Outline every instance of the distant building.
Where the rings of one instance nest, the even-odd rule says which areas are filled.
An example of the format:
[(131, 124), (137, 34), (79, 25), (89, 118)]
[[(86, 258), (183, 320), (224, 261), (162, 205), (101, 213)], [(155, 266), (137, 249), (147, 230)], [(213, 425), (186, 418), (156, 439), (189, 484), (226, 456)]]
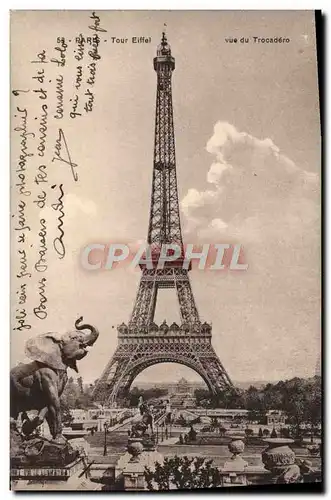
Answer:
[(284, 425), (285, 423), (285, 415), (282, 411), (278, 410), (269, 410), (266, 414), (267, 425)]
[(88, 412), (84, 409), (71, 409), (70, 412), (71, 416), (73, 417), (74, 421), (79, 420), (79, 421), (86, 420), (88, 417)]
[(189, 394), (193, 396), (196, 389), (206, 388), (204, 383), (196, 382), (188, 382), (185, 378), (181, 378), (177, 383), (173, 383), (165, 384), (166, 388), (167, 388), (170, 395), (175, 394), (184, 394), (188, 395)]
[(248, 417), (249, 411), (244, 409), (227, 409), (220, 408), (216, 409), (194, 409), (194, 414), (201, 416), (218, 417), (223, 420), (229, 420), (229, 421), (237, 419), (245, 419)]

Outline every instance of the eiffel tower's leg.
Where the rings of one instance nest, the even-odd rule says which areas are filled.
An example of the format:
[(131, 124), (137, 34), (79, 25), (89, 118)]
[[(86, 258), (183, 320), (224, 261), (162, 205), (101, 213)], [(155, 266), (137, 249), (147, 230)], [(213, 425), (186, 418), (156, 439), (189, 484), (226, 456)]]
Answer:
[(118, 370), (118, 363), (122, 364), (118, 358), (115, 350), (115, 353), (107, 365), (101, 376), (98, 381), (96, 386), (93, 392), (93, 400), (104, 401), (108, 399), (109, 392), (111, 392), (114, 381), (115, 374)]
[(213, 348), (210, 343), (205, 351), (199, 355), (199, 360), (207, 373), (209, 378), (212, 382), (215, 393), (221, 392), (228, 387), (233, 387), (233, 384), (226, 371)]
[(128, 345), (122, 344), (116, 348), (116, 350), (101, 376), (93, 393), (93, 397), (95, 400), (107, 402), (111, 401), (113, 404), (115, 401), (114, 396), (118, 392), (117, 388), (118, 384), (129, 365), (132, 354), (136, 347)]
[(182, 320), (183, 322), (191, 325), (200, 323), (199, 315), (197, 309), (192, 291), (190, 282), (187, 270), (179, 268), (174, 270), (175, 282)]
[(157, 289), (155, 281), (153, 278), (154, 270), (148, 271), (150, 270), (145, 269), (141, 278), (134, 307), (129, 324), (129, 326), (140, 327), (145, 327), (153, 321), (154, 317), (156, 304), (157, 294)]
[(111, 394), (109, 391), (109, 403), (113, 403), (117, 399), (126, 395), (132, 383), (139, 373), (151, 366), (163, 362), (173, 362), (182, 364), (192, 369), (202, 377), (211, 391), (215, 395), (227, 387), (232, 386), (231, 382), (211, 345), (207, 344), (202, 345), (189, 343), (181, 344), (177, 342), (167, 344), (155, 343), (153, 346), (140, 344), (134, 353), (126, 363), (119, 366), (118, 378), (116, 378), (116, 382), (112, 387)]

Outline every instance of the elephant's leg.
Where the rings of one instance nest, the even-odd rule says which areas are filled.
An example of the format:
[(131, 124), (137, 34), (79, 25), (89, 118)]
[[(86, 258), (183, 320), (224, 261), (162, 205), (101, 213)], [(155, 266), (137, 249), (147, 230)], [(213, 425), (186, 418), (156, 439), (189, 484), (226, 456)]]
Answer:
[(60, 401), (58, 391), (58, 386), (57, 384), (58, 380), (56, 374), (51, 371), (49, 372), (44, 372), (43, 374), (42, 383), (43, 391), (45, 395), (45, 402), (47, 405), (48, 410), (46, 414), (46, 419), (48, 423), (51, 435), (55, 441), (59, 442), (66, 441), (62, 434), (62, 425), (60, 407)]
[(62, 425), (60, 415), (60, 407), (58, 406), (50, 405), (47, 412), (46, 417), (45, 417), (49, 427), (53, 440), (59, 443), (64, 443), (68, 440), (62, 435)]
[[(22, 430), (25, 435), (29, 435), (33, 432), (34, 432), (37, 427), (43, 423), (46, 415), (47, 415), (48, 409), (46, 406), (45, 408), (41, 409), (36, 417), (32, 420), (30, 420), (26, 415), (26, 420), (23, 424), (22, 426)], [(23, 415), (22, 413), (22, 417), (23, 419)]]

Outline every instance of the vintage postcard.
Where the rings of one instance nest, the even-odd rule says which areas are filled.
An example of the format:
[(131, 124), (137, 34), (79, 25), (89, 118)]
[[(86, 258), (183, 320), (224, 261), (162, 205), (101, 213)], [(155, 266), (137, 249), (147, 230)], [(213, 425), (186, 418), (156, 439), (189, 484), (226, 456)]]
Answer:
[(313, 11), (155, 11), (19, 10), (11, 12), (11, 332), (10, 485), (14, 491), (42, 490), (145, 491), (239, 488), (247, 492), (252, 488), (322, 489), (321, 302), (321, 135), (320, 121), (318, 27), (322, 17)]

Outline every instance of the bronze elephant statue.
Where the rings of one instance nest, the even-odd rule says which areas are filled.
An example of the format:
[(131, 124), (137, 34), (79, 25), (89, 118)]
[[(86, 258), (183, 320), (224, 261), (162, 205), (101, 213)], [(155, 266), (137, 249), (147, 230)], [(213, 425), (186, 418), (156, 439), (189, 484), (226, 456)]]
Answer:
[[(68, 380), (67, 371), (68, 366), (78, 372), (77, 361), (86, 356), (88, 347), (93, 345), (99, 336), (98, 329), (88, 324), (81, 324), (84, 317), (80, 317), (75, 323), (76, 330), (66, 333), (59, 339), (51, 333), (44, 334), (30, 339), (26, 342), (25, 353), (33, 361), (29, 363), (21, 363), (11, 370), (10, 375), (11, 388), (10, 393), (11, 406), (10, 411), (11, 418), (16, 421), (21, 412), (23, 419), (27, 419), (25, 424), (28, 435), (30, 423), (30, 431), (42, 422), (46, 418), (53, 439), (57, 441), (63, 441), (60, 407), (60, 397)], [(25, 412), (30, 410), (38, 410), (40, 415), (34, 420), (32, 426)], [(89, 330), (89, 333), (85, 333), (81, 330)]]

